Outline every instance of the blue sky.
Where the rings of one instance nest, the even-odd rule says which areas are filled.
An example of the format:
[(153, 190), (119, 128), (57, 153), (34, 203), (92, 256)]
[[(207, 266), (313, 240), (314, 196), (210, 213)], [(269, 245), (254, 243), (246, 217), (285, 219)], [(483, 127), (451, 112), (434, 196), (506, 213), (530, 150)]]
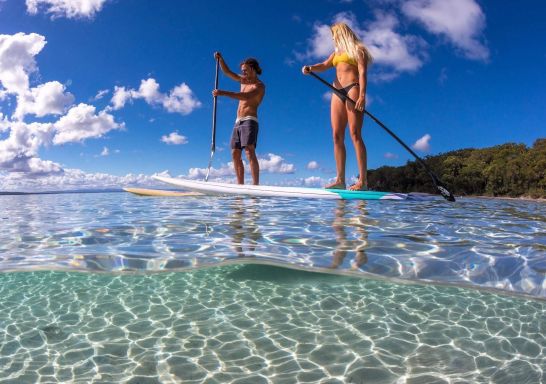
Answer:
[[(166, 172), (173, 176), (202, 178), (210, 156), (214, 51), (219, 50), (234, 71), (242, 59), (254, 55), (261, 63), (267, 93), (259, 112), (260, 134), (257, 150), (262, 169), (262, 184), (319, 186), (335, 176), (327, 89), (313, 78), (300, 74), (301, 65), (322, 61), (332, 49), (327, 27), (336, 20), (349, 22), (376, 57), (368, 76), (368, 108), (422, 157), (462, 148), (480, 148), (513, 141), (530, 145), (538, 138), (546, 136), (546, 21), (546, 3), (530, 0), (519, 3), (477, 0), (442, 0), (264, 1), (257, 8), (254, 1), (242, 1), (15, 0), (0, 0), (0, 190), (40, 190), (151, 185), (150, 175)], [(403, 164), (412, 157), (377, 125), (366, 118), (363, 131), (370, 168)], [(234, 181), (230, 160), (229, 140), (237, 106), (233, 99), (218, 99), (217, 144), (212, 176), (222, 181)], [(354, 176), (357, 171), (352, 145), (347, 135), (347, 173)], [(237, 90), (237, 84), (221, 74), (220, 89)], [(331, 81), (335, 73), (331, 69), (322, 76)]]

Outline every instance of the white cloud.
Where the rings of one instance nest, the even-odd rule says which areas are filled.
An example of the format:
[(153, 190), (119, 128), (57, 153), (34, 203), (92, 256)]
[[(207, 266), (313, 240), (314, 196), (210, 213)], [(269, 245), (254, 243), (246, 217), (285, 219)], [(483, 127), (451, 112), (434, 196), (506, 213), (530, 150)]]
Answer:
[(93, 18), (96, 13), (100, 11), (107, 0), (26, 0), (27, 12), (34, 15), (41, 11), (47, 14), (51, 14), (52, 18), (66, 17), (67, 18)]
[(103, 149), (100, 155), (101, 156), (108, 156), (110, 153), (108, 148), (107, 147), (103, 147)]
[(159, 85), (155, 79), (151, 78), (144, 80), (142, 80), (139, 89), (139, 91), (132, 94), (133, 98), (143, 98), (149, 104), (156, 104), (160, 103), (163, 98), (159, 91)]
[(105, 95), (109, 93), (109, 89), (102, 89), (104, 90), (99, 90), (95, 96), (91, 99), (94, 101), (102, 99)]
[(361, 31), (365, 43), (374, 58), (374, 62), (379, 65), (383, 65), (393, 69), (396, 73), (417, 71), (423, 65), (423, 61), (426, 56), (425, 48), (427, 43), (419, 37), (411, 35), (402, 35), (395, 31), (399, 24), (398, 20), (394, 15), (376, 12), (376, 20), (368, 25), (367, 30)]
[[(229, 162), (228, 164), (223, 164), (218, 168), (211, 167), (209, 177), (214, 178), (224, 177), (229, 176), (234, 176), (235, 174), (233, 168), (233, 162)], [(191, 179), (204, 179), (207, 173), (207, 168), (190, 168), (188, 172), (187, 177)]]
[(74, 102), (74, 96), (68, 92), (65, 93), (65, 86), (56, 81), (52, 81), (37, 86), (24, 94), (19, 94), (17, 101), (17, 107), (14, 116), (17, 119), (21, 119), (28, 114), (33, 114), (38, 117), (42, 117), (50, 114), (57, 115), (63, 114), (66, 107)]
[(57, 81), (50, 81), (29, 89), (29, 75), (37, 70), (35, 56), (42, 50), (46, 43), (45, 38), (37, 34), (18, 33), (14, 35), (0, 35), (0, 99), (4, 100), (11, 95), (15, 95), (16, 105), (13, 114), (9, 117), (0, 112), (0, 173), (16, 174), (13, 179), (62, 174), (64, 170), (60, 164), (40, 158), (39, 151), (43, 147), (71, 142), (80, 142), (90, 138), (100, 137), (114, 129), (122, 129), (125, 125), (115, 122), (113, 116), (104, 111), (96, 112), (95, 107), (83, 103), (70, 108), (67, 113), (56, 121), (47, 123), (33, 122), (28, 123), (24, 121), (25, 116), (33, 115), (40, 118), (49, 115), (63, 115), (66, 109), (74, 100), (74, 96), (66, 90), (65, 86)]
[(456, 47), (460, 49), (464, 56), (470, 59), (486, 61), (489, 57), (489, 50), (481, 40), (484, 28), (485, 28), (485, 16), (479, 4), (474, 0), (409, 0), (402, 4), (402, 12), (409, 18), (418, 21), (431, 33), (444, 36)]
[(431, 140), (431, 136), (429, 134), (425, 134), (425, 135), (416, 141), (412, 146), (412, 148), (420, 151), (427, 152), (430, 150), (430, 145), (429, 141)]
[[(258, 158), (260, 168), (260, 172), (274, 173), (279, 174), (293, 174), (296, 170), (294, 165), (286, 162), (281, 156), (270, 153), (266, 157)], [(219, 178), (223, 177), (234, 176), (233, 161), (226, 164), (223, 164), (218, 168), (211, 167), (209, 178)], [(187, 177), (191, 179), (200, 179), (204, 178), (207, 172), (207, 168), (190, 168)], [(250, 172), (249, 164), (245, 161), (243, 161), (246, 173)]]
[(41, 174), (51, 172), (61, 172), (61, 165), (45, 160), (38, 159), (38, 152), (40, 147), (50, 144), (54, 133), (54, 126), (50, 123), (36, 123), (26, 124), (22, 122), (9, 122), (9, 136), (5, 139), (0, 141), (0, 170), (12, 172), (22, 172), (30, 174)]
[(315, 170), (319, 168), (319, 164), (315, 161), (310, 161), (307, 165), (307, 169), (311, 170)]
[(163, 106), (170, 112), (176, 112), (180, 113), (184, 115), (190, 114), (193, 110), (201, 106), (201, 102), (196, 99), (192, 91), (189, 86), (183, 83), (176, 87), (170, 92), (168, 97), (165, 97), (162, 101)]
[(325, 102), (330, 102), (331, 100), (331, 99), (333, 92), (330, 91), (326, 91), (328, 92), (323, 93), (322, 98)]
[(161, 137), (161, 141), (167, 144), (177, 145), (186, 144), (188, 143), (187, 137), (181, 135), (177, 132), (173, 132), (168, 135), (164, 135)]
[(320, 187), (326, 184), (325, 180), (323, 178), (315, 176), (311, 176), (304, 179), (303, 182), (304, 186), (309, 187)]
[(399, 156), (396, 154), (390, 152), (386, 152), (384, 155), (384, 158), (389, 159), (398, 159)]
[(30, 191), (34, 192), (39, 191), (63, 190), (86, 189), (121, 188), (125, 186), (158, 186), (159, 184), (149, 175), (137, 174), (128, 174), (124, 176), (118, 176), (102, 173), (87, 173), (77, 169), (65, 169), (55, 174), (42, 175), (36, 174), (10, 173), (0, 171), (0, 190), (5, 191)]
[(114, 90), (114, 94), (111, 100), (112, 105), (111, 109), (116, 110), (123, 108), (127, 101), (135, 99), (144, 99), (149, 105), (161, 105), (169, 112), (187, 115), (197, 108), (201, 107), (201, 102), (196, 98), (193, 92), (187, 84), (183, 83), (173, 88), (168, 95), (164, 94), (159, 91), (159, 85), (156, 80), (152, 78), (142, 80), (138, 90), (130, 89), (116, 86)]
[(113, 116), (104, 111), (100, 111), (97, 115), (95, 112), (96, 108), (93, 106), (82, 103), (71, 108), (66, 115), (60, 118), (55, 124), (56, 134), (52, 142), (57, 145), (72, 142), (81, 142), (89, 138), (94, 138), (101, 137), (109, 131), (123, 128), (123, 124), (119, 124), (115, 122)]
[(121, 87), (115, 86), (113, 96), (111, 100), (113, 110), (118, 110), (124, 107), (127, 101), (131, 99), (131, 95), (132, 91), (127, 91), (125, 87)]
[(36, 71), (36, 65), (34, 57), (42, 50), (46, 43), (44, 36), (35, 33), (27, 34), (21, 32), (14, 35), (0, 35), (0, 85), (5, 88), (6, 93), (19, 94), (25, 94), (29, 88), (29, 73)]
[(270, 153), (266, 155), (269, 158), (258, 158), (259, 165), (261, 171), (272, 173), (290, 174), (295, 172), (295, 165), (288, 163), (287, 164), (281, 156), (274, 154)]
[(320, 58), (324, 59), (330, 55), (334, 50), (334, 45), (332, 39), (331, 31), (329, 26), (324, 24), (316, 23), (313, 27), (312, 35), (307, 41), (308, 47), (306, 53), (296, 53), (296, 57), (300, 60), (309, 59), (315, 59)]

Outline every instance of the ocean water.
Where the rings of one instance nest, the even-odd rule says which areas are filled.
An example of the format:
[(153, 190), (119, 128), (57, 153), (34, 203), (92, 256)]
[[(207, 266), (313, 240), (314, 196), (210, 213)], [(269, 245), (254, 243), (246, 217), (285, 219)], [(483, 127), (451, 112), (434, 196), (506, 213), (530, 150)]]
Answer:
[(478, 199), (384, 202), (333, 201), (218, 197), (147, 198), (123, 193), (0, 196), (0, 383), (489, 383), (546, 383), (546, 203), (526, 201)]

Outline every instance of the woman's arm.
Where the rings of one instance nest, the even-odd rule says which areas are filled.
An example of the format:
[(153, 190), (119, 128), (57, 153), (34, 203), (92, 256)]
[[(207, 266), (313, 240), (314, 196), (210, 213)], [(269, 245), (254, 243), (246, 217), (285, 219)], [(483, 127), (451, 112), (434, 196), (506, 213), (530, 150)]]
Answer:
[(308, 74), (310, 72), (322, 72), (333, 67), (333, 58), (335, 53), (332, 53), (324, 62), (308, 66), (304, 66), (302, 69), (302, 73), (304, 74)]
[(360, 90), (358, 98), (356, 102), (355, 109), (358, 110), (364, 110), (365, 106), (365, 102), (367, 81), (367, 60), (362, 51), (359, 52), (357, 59), (357, 64), (359, 76), (359, 80)]

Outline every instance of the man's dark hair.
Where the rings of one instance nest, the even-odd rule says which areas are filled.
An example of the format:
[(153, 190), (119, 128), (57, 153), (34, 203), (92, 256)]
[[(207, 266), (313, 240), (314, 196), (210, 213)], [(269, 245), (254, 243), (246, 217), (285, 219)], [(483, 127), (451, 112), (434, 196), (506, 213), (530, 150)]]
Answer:
[(240, 66), (244, 65), (242, 64), (246, 64), (248, 65), (253, 69), (254, 69), (257, 74), (260, 75), (261, 75), (262, 71), (258, 62), (255, 58), (248, 58), (241, 62)]

